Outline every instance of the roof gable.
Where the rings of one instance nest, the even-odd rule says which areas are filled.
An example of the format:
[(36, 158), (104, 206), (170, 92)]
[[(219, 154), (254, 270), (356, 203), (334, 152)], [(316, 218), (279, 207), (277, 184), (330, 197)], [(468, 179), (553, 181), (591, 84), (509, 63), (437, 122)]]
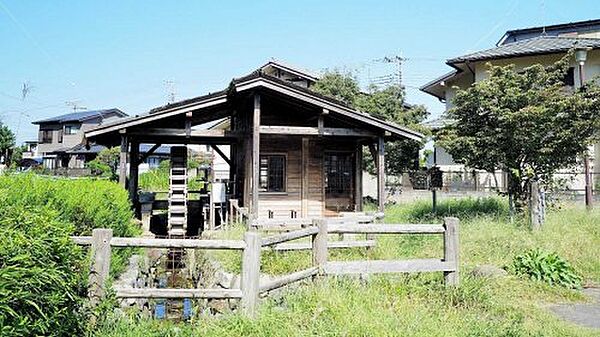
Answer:
[(230, 84), (229, 89), (215, 93), (194, 98), (152, 109), (149, 113), (142, 115), (124, 119), (96, 127), (86, 132), (86, 137), (93, 137), (120, 129), (142, 124), (159, 119), (182, 114), (191, 111), (227, 103), (228, 97), (237, 93), (262, 88), (275, 91), (313, 105), (327, 109), (332, 112), (380, 129), (393, 135), (421, 141), (423, 135), (408, 128), (376, 118), (366, 113), (358, 111), (339, 101), (272, 76), (267, 75), (260, 71), (256, 71), (249, 75), (233, 80)]

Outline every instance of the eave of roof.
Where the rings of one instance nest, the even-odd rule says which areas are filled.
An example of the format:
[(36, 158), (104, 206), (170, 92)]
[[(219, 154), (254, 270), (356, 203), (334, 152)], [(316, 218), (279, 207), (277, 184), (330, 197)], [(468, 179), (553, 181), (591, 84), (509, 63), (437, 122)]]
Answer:
[(425, 84), (418, 89), (420, 90), (431, 95), (439, 98), (440, 99), (445, 99), (445, 97), (438, 96), (437, 94), (432, 91), (431, 92), (431, 88), (438, 85), (442, 82), (446, 81), (456, 76), (459, 72), (459, 70), (455, 69), (451, 71)]
[(197, 97), (161, 107), (153, 109), (147, 114), (119, 120), (93, 128), (85, 132), (85, 137), (90, 138), (111, 131), (116, 128), (125, 128), (148, 121), (175, 115), (205, 107), (227, 103), (227, 94), (231, 89), (238, 92), (263, 87), (282, 92), (288, 95), (316, 105), (325, 107), (332, 111), (363, 122), (397, 135), (415, 140), (422, 140), (424, 135), (405, 127), (378, 119), (368, 114), (353, 109), (342, 102), (315, 92), (309, 89), (294, 85), (280, 79), (264, 74), (260, 71), (256, 71), (246, 76), (232, 80), (229, 89), (216, 93)]

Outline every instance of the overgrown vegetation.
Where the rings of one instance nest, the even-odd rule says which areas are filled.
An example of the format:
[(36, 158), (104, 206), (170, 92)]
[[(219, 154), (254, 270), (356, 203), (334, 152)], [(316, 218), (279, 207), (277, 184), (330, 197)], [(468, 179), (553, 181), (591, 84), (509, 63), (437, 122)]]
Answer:
[[(282, 297), (271, 297), (261, 306), (260, 319), (253, 321), (232, 312), (218, 318), (202, 316), (185, 325), (141, 319), (134, 316), (117, 319), (102, 331), (101, 336), (182, 336), (205, 335), (240, 336), (446, 336), (596, 336), (597, 332), (578, 327), (561, 320), (548, 311), (542, 303), (579, 301), (583, 298), (578, 291), (512, 275), (496, 278), (472, 277), (472, 271), (476, 266), (490, 264), (499, 267), (510, 266), (516, 256), (533, 249), (554, 251), (570, 263), (586, 284), (598, 284), (600, 280), (600, 253), (596, 248), (600, 243), (600, 211), (584, 212), (582, 208), (567, 206), (549, 211), (547, 222), (541, 231), (532, 232), (525, 224), (509, 222), (507, 199), (495, 198), (473, 198), (439, 201), (439, 214), (433, 215), (427, 202), (387, 206), (386, 223), (434, 223), (442, 221), (442, 216), (459, 216), (461, 220), (460, 228), (461, 284), (460, 288), (444, 288), (440, 273), (415, 274), (400, 276), (374, 276), (363, 282), (342, 278), (332, 278), (290, 290)], [(330, 251), (330, 260), (414, 258), (441, 257), (442, 239), (434, 235), (378, 235), (377, 246), (371, 250), (359, 249)], [(282, 274), (301, 269), (311, 265), (310, 252), (293, 252), (285, 253), (264, 251), (261, 265), (263, 273)], [(233, 271), (239, 271), (240, 254), (223, 252), (216, 255), (225, 267)], [(241, 227), (225, 236), (238, 239), (244, 231)]]
[(516, 256), (510, 266), (510, 270), (516, 274), (531, 278), (533, 280), (545, 282), (551, 285), (556, 285), (571, 288), (580, 288), (582, 280), (571, 265), (557, 254), (553, 253), (544, 252), (539, 249), (531, 249), (522, 254)]
[(28, 207), (24, 205), (9, 205), (5, 196), (0, 199), (0, 336), (64, 336), (79, 335), (83, 332), (86, 320), (83, 308), (83, 300), (85, 296), (84, 257), (83, 251), (70, 240), (69, 236), (75, 229), (72, 224), (61, 221), (57, 212), (47, 206)]
[[(88, 322), (83, 304), (86, 295), (87, 265), (84, 250), (76, 246), (68, 236), (73, 235), (90, 235), (93, 228), (112, 228), (115, 236), (132, 236), (139, 232), (138, 226), (132, 221), (132, 215), (126, 192), (116, 184), (108, 181), (84, 179), (78, 180), (45, 178), (30, 174), (0, 176), (0, 335), (8, 336), (82, 336)], [(111, 271), (113, 275), (122, 270), (132, 251), (120, 249), (113, 253)]]

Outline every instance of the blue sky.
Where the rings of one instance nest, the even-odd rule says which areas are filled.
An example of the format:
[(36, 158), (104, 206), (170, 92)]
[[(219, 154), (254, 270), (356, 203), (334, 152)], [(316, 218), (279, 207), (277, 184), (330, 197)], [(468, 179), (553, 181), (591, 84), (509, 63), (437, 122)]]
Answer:
[[(18, 133), (18, 142), (37, 138), (37, 131), (31, 121), (72, 111), (64, 102), (78, 100), (79, 105), (92, 109), (117, 107), (130, 114), (139, 114), (166, 102), (169, 88), (165, 81), (173, 81), (177, 99), (183, 99), (222, 89), (232, 78), (244, 75), (272, 58), (315, 71), (336, 67), (355, 70), (363, 83), (374, 77), (394, 71), (394, 67), (373, 61), (385, 56), (398, 55), (408, 58), (403, 67), (403, 77), (409, 103), (425, 104), (435, 117), (443, 110), (443, 104), (415, 88), (450, 70), (443, 60), (469, 52), (490, 47), (509, 29), (599, 18), (600, 10), (596, 0), (563, 1), (559, 0), (453, 1), (288, 1), (48, 1), (0, 0), (0, 119)], [(24, 82), (31, 88), (25, 99), (20, 98)]]

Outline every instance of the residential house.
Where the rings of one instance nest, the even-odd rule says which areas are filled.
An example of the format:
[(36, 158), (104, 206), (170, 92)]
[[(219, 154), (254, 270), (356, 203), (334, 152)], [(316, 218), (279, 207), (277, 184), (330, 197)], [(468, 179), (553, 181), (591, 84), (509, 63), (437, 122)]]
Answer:
[[(466, 89), (474, 83), (485, 79), (488, 75), (488, 64), (499, 66), (513, 64), (518, 71), (535, 64), (549, 65), (559, 60), (571, 49), (587, 50), (587, 59), (581, 68), (584, 80), (590, 80), (600, 74), (600, 19), (585, 21), (554, 25), (512, 30), (506, 32), (497, 43), (495, 47), (449, 59), (445, 63), (454, 69), (450, 72), (422, 86), (421, 90), (437, 98), (446, 105), (446, 110), (451, 109), (457, 90)], [(580, 85), (580, 68), (574, 57), (565, 80), (565, 85), (574, 87)], [(582, 189), (584, 177), (580, 175), (572, 184), (573, 189)], [(595, 162), (600, 162), (600, 146), (594, 146)], [(600, 178), (600, 165), (596, 165), (594, 172)]]
[(37, 147), (37, 155), (42, 157), (44, 167), (51, 169), (60, 168), (83, 168), (86, 162), (93, 159), (102, 148), (96, 147), (89, 149), (84, 146), (83, 137), (85, 131), (106, 122), (125, 117), (128, 115), (118, 109), (114, 108), (112, 109), (75, 112), (67, 114), (36, 121), (32, 123), (39, 126), (39, 137)]

